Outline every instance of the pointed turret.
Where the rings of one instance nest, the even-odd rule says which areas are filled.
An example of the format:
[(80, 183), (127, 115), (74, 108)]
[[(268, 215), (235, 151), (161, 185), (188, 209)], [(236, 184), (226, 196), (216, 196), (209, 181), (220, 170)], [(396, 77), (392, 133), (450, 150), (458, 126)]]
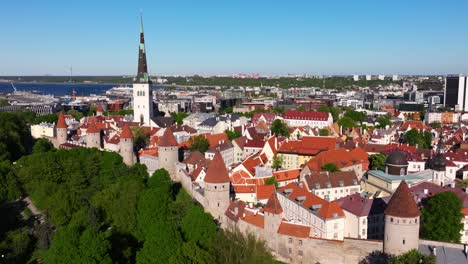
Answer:
[(59, 113), (57, 124), (56, 127), (56, 139), (54, 142), (55, 147), (59, 147), (62, 143), (63, 144), (67, 142), (67, 125), (64, 116), (62, 112)]
[(131, 139), (133, 138), (133, 134), (130, 128), (127, 124), (125, 124), (120, 134), (120, 138), (123, 139)]
[(59, 114), (57, 123), (56, 128), (61, 129), (66, 129), (67, 127), (67, 126), (64, 116), (62, 112), (59, 113)]
[(177, 140), (175, 138), (171, 129), (170, 128), (166, 128), (162, 136), (161, 137), (158, 145), (161, 147), (174, 147), (178, 146)]
[(283, 210), (277, 196), (276, 192), (274, 192), (270, 197), (267, 202), (264, 208), (264, 212), (267, 212), (273, 214), (280, 214), (284, 211)]
[(151, 83), (151, 80), (148, 73), (146, 55), (144, 36), (143, 21), (142, 15), (140, 18), (140, 40), (139, 51), (138, 68), (138, 72), (136, 78), (135, 83)]
[(208, 167), (204, 181), (207, 183), (212, 183), (216, 184), (221, 183), (228, 183), (230, 182), (229, 175), (222, 157), (219, 151), (217, 151), (214, 156), (213, 160), (210, 163)]
[(406, 182), (402, 181), (392, 196), (386, 208), (384, 214), (392, 216), (410, 218), (415, 217), (419, 217), (420, 212), (413, 197), (411, 192)]

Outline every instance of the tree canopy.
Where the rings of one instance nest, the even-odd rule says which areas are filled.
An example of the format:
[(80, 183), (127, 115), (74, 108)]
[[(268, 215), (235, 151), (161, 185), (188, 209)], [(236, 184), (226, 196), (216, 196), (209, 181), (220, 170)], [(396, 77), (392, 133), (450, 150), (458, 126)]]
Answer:
[(321, 169), (324, 171), (335, 172), (339, 172), (340, 170), (336, 164), (332, 163), (328, 163), (324, 165), (323, 165)]
[(272, 124), (270, 128), (271, 132), (277, 136), (280, 136), (289, 137), (290, 135), (289, 127), (279, 119), (275, 119)]
[(463, 228), (463, 224), (461, 221), (464, 217), (461, 212), (462, 204), (457, 195), (450, 191), (439, 193), (429, 199), (422, 210), (421, 228), (422, 232), (422, 236), (426, 239), (456, 243), (460, 242), (461, 236), (460, 232)]
[(176, 124), (178, 125), (182, 125), (183, 123), (183, 119), (185, 119), (188, 115), (187, 113), (183, 112), (178, 112), (176, 113), (171, 113), (172, 117), (173, 117)]
[(385, 154), (381, 153), (379, 153), (375, 154), (369, 155), (370, 168), (373, 170), (382, 170), (382, 172), (385, 168), (385, 162), (387, 157)]
[(421, 131), (421, 132), (414, 128), (405, 133), (404, 135), (404, 139), (408, 144), (412, 146), (416, 146), (416, 145), (420, 148), (431, 148), (432, 144), (432, 134), (428, 131)]
[(352, 128), (356, 127), (356, 123), (352, 118), (348, 117), (345, 116), (338, 120), (338, 125), (342, 126), (344, 128)]
[(225, 132), (227, 135), (229, 140), (234, 140), (234, 139), (242, 136), (241, 132), (237, 130), (225, 130)]
[(392, 122), (388, 118), (384, 116), (381, 116), (376, 119), (377, 124), (378, 122), (379, 124), (375, 127), (380, 128), (386, 128), (388, 126), (392, 126)]
[(189, 140), (189, 148), (191, 151), (195, 151), (197, 150), (201, 152), (201, 153), (205, 153), (208, 150), (209, 146), (209, 141), (202, 135), (196, 135), (198, 136), (191, 137)]
[(330, 134), (328, 129), (324, 128), (323, 128), (319, 130), (319, 136), (329, 136), (329, 134)]

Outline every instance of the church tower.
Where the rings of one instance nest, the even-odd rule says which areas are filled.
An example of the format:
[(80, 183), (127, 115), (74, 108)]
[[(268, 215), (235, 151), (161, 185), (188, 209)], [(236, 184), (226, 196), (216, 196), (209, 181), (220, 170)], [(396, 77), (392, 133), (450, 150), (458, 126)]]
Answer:
[(155, 124), (152, 120), (153, 116), (153, 103), (151, 87), (151, 80), (148, 72), (147, 65), (145, 45), (144, 38), (143, 21), (141, 16), (140, 35), (139, 55), (138, 64), (138, 72), (135, 81), (133, 85), (133, 99), (134, 121), (147, 126), (155, 126)]
[(56, 127), (56, 143), (57, 147), (67, 142), (67, 125), (64, 116), (62, 112), (59, 113), (57, 124)]
[(383, 246), (384, 252), (389, 254), (398, 255), (405, 253), (413, 249), (418, 249), (419, 243), (420, 212), (409, 188), (406, 182), (402, 181), (392, 196), (384, 212), (385, 221)]
[(169, 173), (172, 179), (175, 180), (174, 177), (176, 177), (176, 170), (175, 166), (178, 161), (178, 144), (170, 128), (166, 128), (163, 135), (160, 139), (158, 146), (158, 152), (160, 167), (166, 169)]
[(120, 149), (120, 155), (122, 156), (123, 160), (123, 161), (126, 165), (131, 166), (134, 164), (134, 154), (133, 147), (134, 149), (133, 140), (133, 134), (131, 130), (128, 125), (124, 125), (124, 126), (120, 134), (120, 143), (119, 141)]
[[(432, 178), (432, 182), (435, 184), (442, 186), (446, 185), (447, 183), (445, 182), (446, 178), (446, 159), (443, 153), (443, 142), (442, 133), (440, 133), (440, 136), (437, 148), (437, 153), (433, 158), (429, 159), (427, 163), (427, 167), (432, 170), (433, 173)], [(454, 179), (449, 179), (452, 180)]]
[(218, 150), (215, 154), (213, 159), (208, 166), (204, 180), (205, 187), (204, 189), (205, 203), (204, 207), (214, 218), (223, 223), (222, 215), (223, 216), (229, 206), (230, 202), (230, 180), (226, 166), (221, 155)]

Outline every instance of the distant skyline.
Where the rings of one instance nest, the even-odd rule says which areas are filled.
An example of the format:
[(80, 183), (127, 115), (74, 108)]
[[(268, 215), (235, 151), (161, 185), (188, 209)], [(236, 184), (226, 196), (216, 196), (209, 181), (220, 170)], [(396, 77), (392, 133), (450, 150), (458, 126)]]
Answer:
[(197, 74), (208, 75), (246, 73), (256, 73), (269, 75), (295, 73), (301, 74), (433, 74), (468, 73), (468, 1), (341, 1), (249, 1), (245, 0), (229, 1), (88, 1), (46, 1), (10, 1), (2, 3), (2, 14), (0, 18), (0, 76), (11, 75), (68, 75), (72, 65), (74, 75), (135, 75), (137, 70), (139, 19), (140, 9), (143, 13), (148, 66), (151, 75)]

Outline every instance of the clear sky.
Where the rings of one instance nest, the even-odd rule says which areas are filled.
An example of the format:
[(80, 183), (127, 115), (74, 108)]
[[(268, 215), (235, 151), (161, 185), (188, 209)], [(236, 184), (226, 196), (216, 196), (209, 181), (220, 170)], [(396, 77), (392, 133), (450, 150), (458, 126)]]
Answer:
[(149, 67), (151, 74), (219, 74), (242, 73), (279, 74), (294, 73), (325, 74), (383, 73), (414, 74), (468, 73), (468, 0), (426, 1), (413, 0), (409, 1), (313, 0), (278, 1), (256, 0), (194, 0), (102, 1), (25, 0), (21, 1), (2, 1), (0, 9), (0, 75), (68, 75), (71, 64), (76, 75), (112, 75), (135, 74), (137, 69), (139, 14), (143, 10)]

